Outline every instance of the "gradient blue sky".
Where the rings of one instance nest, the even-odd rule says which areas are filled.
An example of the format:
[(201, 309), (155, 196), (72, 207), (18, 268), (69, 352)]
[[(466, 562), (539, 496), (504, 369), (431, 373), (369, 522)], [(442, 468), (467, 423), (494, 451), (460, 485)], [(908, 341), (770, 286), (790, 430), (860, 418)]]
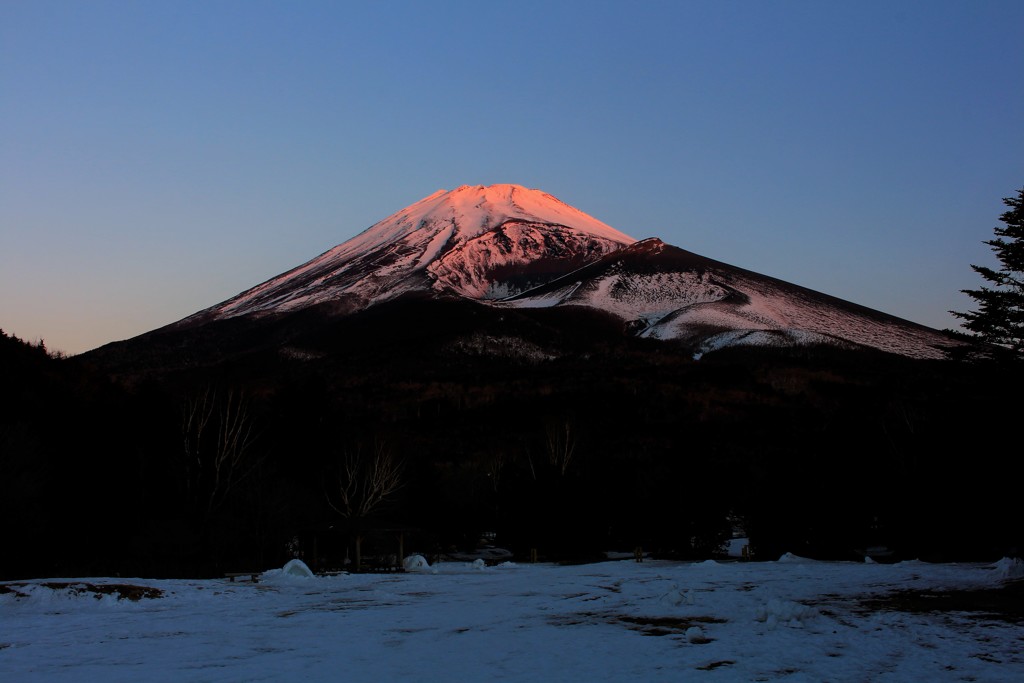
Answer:
[(987, 245), (1007, 197), (1024, 184), (1024, 1), (763, 2), (346, 2), (0, 0), (0, 328), (71, 354), (148, 331), (205, 308), (321, 253), (436, 189), (507, 181), (542, 189), (636, 238), (654, 236), (697, 253), (780, 278), (935, 327), (956, 326), (945, 311), (972, 306), (957, 290), (982, 284), (968, 264), (995, 262)]

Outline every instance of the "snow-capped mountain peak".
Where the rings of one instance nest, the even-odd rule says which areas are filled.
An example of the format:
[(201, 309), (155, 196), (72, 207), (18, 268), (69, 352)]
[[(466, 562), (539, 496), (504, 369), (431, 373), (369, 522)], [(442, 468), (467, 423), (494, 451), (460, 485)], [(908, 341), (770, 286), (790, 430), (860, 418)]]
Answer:
[(830, 344), (865, 346), (916, 357), (941, 357), (948, 338), (939, 332), (778, 280), (693, 254), (653, 238), (638, 241), (542, 191), (509, 184), (440, 190), (385, 218), (359, 234), (306, 263), (181, 322), (189, 324), (244, 315), (283, 313), (328, 303), (334, 313), (351, 313), (414, 291), (430, 296), (455, 295), (510, 308), (584, 307), (609, 313), (623, 320), (624, 331), (642, 337), (679, 340), (700, 352), (737, 344), (771, 345)]
[(290, 311), (329, 301), (357, 309), (411, 291), (447, 292), (478, 298), (505, 296), (538, 285), (550, 278), (634, 242), (633, 238), (541, 191), (513, 184), (462, 186), (450, 191), (440, 190), (385, 218), (349, 240), (294, 269), (276, 277), (196, 316), (223, 318), (255, 313)]
[[(371, 250), (427, 232), (451, 242), (462, 243), (494, 228), (509, 220), (566, 226), (594, 236), (625, 244), (635, 241), (629, 236), (541, 191), (512, 184), (499, 184), (488, 186), (462, 186), (450, 191), (442, 189), (377, 223), (347, 242), (334, 249), (340, 254), (353, 254)], [(418, 260), (423, 265), (439, 256), (444, 244), (436, 238)]]

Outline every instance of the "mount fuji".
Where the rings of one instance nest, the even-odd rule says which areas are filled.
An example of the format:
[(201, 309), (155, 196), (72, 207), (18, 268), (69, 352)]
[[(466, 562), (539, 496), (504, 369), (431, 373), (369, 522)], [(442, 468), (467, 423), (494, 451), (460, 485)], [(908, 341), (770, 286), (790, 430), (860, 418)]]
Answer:
[(480, 300), (495, 300), (534, 287), (636, 241), (632, 238), (545, 193), (513, 185), (463, 186), (451, 191), (440, 190), (382, 220), (350, 240), (297, 267), (194, 316), (203, 319), (217, 319), (252, 314), (281, 313), (325, 303), (348, 310), (360, 310), (410, 292), (452, 294)]
[(276, 316), (315, 307), (337, 316), (357, 312), (407, 295), (469, 299), (491, 307), (513, 309), (585, 307), (616, 316), (626, 335), (674, 341), (688, 346), (696, 356), (728, 346), (798, 346), (823, 344), (851, 348), (870, 348), (916, 358), (941, 358), (954, 341), (942, 332), (815, 291), (700, 256), (651, 238), (638, 241), (542, 191), (509, 184), (440, 190), (378, 222), (360, 234), (301, 265), (169, 327), (190, 328), (219, 320)]

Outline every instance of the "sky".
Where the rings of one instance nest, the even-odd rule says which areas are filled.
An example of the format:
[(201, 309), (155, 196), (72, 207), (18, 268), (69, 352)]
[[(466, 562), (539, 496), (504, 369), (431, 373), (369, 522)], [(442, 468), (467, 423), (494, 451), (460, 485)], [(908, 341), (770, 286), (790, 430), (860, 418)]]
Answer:
[(969, 264), (997, 265), (989, 246), (1005, 198), (1024, 188), (1024, 4), (1016, 0), (808, 2), (566, 1), (421, 2), (111, 1), (0, 0), (0, 329), (72, 354), (172, 323), (304, 262), (439, 188), (508, 182), (541, 189), (636, 238), (655, 236), (682, 248), (940, 329), (957, 326), (947, 310), (970, 310), (973, 301), (958, 291), (983, 284)]

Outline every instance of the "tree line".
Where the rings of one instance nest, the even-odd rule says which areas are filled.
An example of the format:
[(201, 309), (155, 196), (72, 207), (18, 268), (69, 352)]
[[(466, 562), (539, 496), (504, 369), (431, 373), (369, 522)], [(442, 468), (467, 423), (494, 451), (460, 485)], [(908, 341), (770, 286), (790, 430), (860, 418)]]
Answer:
[(1015, 420), (1020, 401), (1004, 364), (910, 361), (881, 354), (853, 354), (832, 349), (721, 352), (696, 363), (681, 355), (642, 353), (520, 364), (505, 359), (463, 358), (443, 369), (377, 366), (343, 373), (284, 359), (256, 374), (237, 368), (125, 383), (80, 360), (36, 356), (26, 364), (24, 346), (5, 343), (3, 361), (7, 382), (0, 422), (3, 518), (8, 527), (1, 571), (5, 577), (94, 574), (203, 576), (278, 566), (297, 553), (318, 568), (344, 568), (346, 559), (396, 551), (384, 530), (403, 530), (407, 552), (441, 553), (472, 548), (484, 534), (522, 558), (593, 559), (605, 550), (642, 547), (663, 557), (711, 557), (736, 529), (748, 534), (759, 558), (775, 559), (784, 552), (853, 560), (857, 549), (885, 544), (904, 557), (943, 559), (993, 557), (1018, 549), (1022, 538), (1008, 454), (992, 425)]

